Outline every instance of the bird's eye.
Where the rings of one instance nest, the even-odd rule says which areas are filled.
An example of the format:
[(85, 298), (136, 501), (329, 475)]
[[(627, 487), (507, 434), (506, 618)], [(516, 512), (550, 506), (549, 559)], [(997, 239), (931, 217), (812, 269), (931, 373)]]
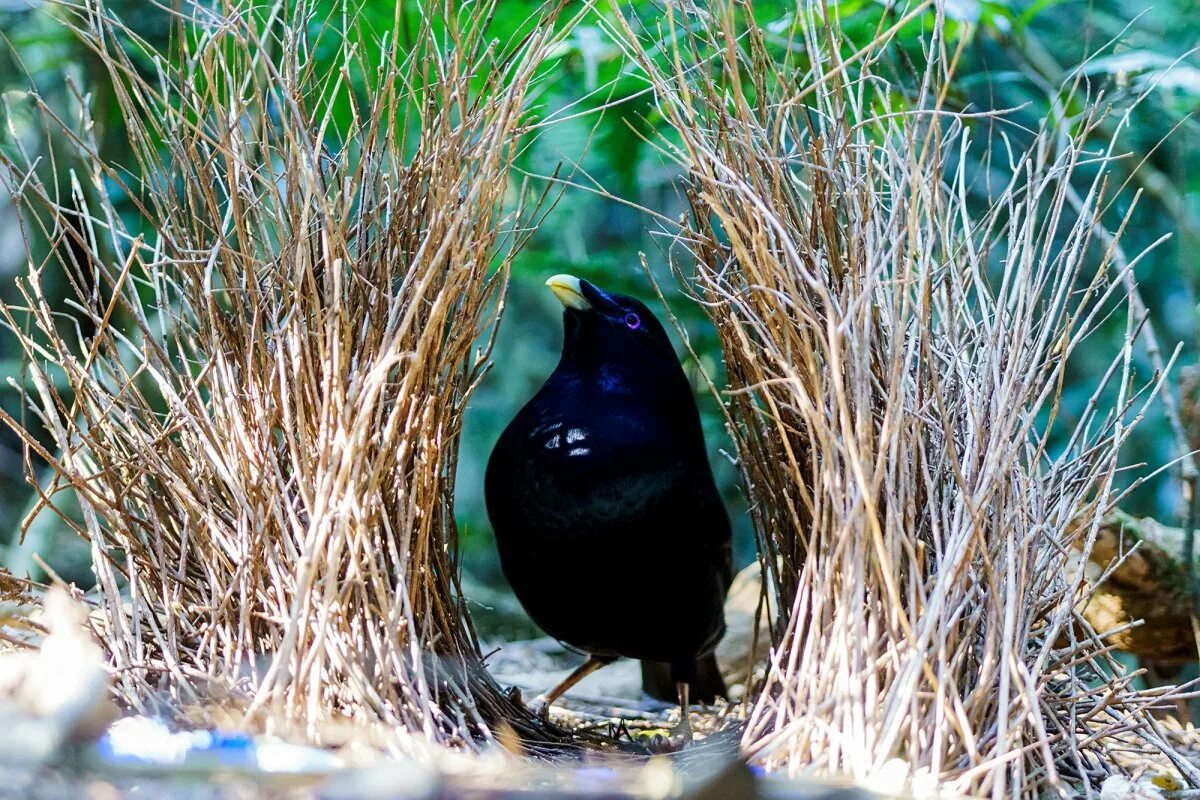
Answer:
[(639, 328), (641, 324), (639, 316), (634, 313), (628, 313), (625, 317), (624, 321), (628, 328), (635, 330)]

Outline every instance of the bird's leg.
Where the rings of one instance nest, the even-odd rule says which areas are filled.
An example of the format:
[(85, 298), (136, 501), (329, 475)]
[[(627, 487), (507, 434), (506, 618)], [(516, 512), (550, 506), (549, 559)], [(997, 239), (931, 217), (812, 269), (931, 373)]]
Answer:
[(550, 690), (540, 695), (531, 702), (529, 710), (536, 715), (543, 718), (548, 717), (550, 705), (581, 680), (593, 672), (611, 663), (615, 659), (611, 657), (590, 655), (586, 661)]
[(680, 681), (676, 684), (680, 707), (680, 721), (674, 730), (671, 739), (674, 746), (681, 747), (693, 741), (693, 732), (690, 724), (689, 711), (690, 704), (689, 699), (690, 683)]

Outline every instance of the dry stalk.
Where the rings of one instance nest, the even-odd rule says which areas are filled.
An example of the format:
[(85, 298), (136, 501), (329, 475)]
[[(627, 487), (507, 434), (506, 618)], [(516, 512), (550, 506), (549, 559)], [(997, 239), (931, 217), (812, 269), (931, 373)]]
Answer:
[[(53, 509), (59, 490), (74, 490), (86, 521), (76, 532), (91, 544), (105, 642), (122, 699), (135, 709), (164, 694), (180, 704), (222, 695), (254, 720), (302, 725), (319, 742), (330, 718), (346, 718), (446, 744), (489, 740), (496, 720), (505, 718), (529, 737), (549, 738), (485, 676), (467, 613), (457, 595), (452, 487), (463, 410), (489, 355), (475, 345), (494, 325), (509, 261), (522, 240), (518, 194), (508, 184), (536, 71), (561, 35), (553, 9), (529, 23), (526, 37), (505, 45), (491, 39), (487, 25), (497, 3), (438, 4), (382, 33), (362, 30), (349, 4), (324, 19), (316, 2), (249, 3), (231, 0), (176, 11), (172, 49), (156, 53), (97, 0), (60, 6), (70, 25), (106, 67), (134, 153), (133, 164), (110, 164), (99, 155), (87, 97), (77, 92), (77, 117), (61, 119), (34, 95), (28, 100), (74, 153), (39, 163), (15, 148), (0, 166), (6, 186), (23, 210), (30, 253), (47, 252), (19, 282), (25, 305), (3, 307), (3, 317), (29, 364), (27, 406), (54, 441), (47, 450), (17, 420), (8, 419), (55, 478), (42, 502)], [(51, 307), (43, 284), (60, 273), (73, 287), (69, 309)], [(67, 164), (75, 164), (68, 197), (59, 193)]]
[[(849, 42), (825, 4), (799, 4), (787, 30), (758, 26), (745, 3), (669, 3), (653, 32), (624, 23), (613, 32), (648, 76), (674, 136), (663, 148), (687, 168), (692, 214), (674, 240), (695, 267), (695, 286), (721, 337), (728, 371), (727, 407), (766, 571), (781, 601), (766, 680), (745, 731), (744, 747), (770, 768), (850, 774), (863, 779), (894, 769), (894, 758), (912, 780), (994, 797), (1094, 791), (1116, 767), (1114, 752), (1132, 746), (1165, 753), (1190, 782), (1198, 774), (1163, 741), (1146, 709), (1157, 700), (1137, 691), (1079, 612), (1090, 588), (1068, 567), (1073, 549), (1090, 550), (1103, 514), (1114, 503), (1120, 449), (1162, 377), (1136, 388), (1130, 353), (1144, 319), (1128, 305), (1126, 276), (1139, 259), (1113, 267), (1120, 228), (1102, 240), (1095, 235), (1111, 152), (1086, 152), (1082, 144), (1104, 114), (1084, 97), (1072, 130), (1035, 131), (1020, 150), (1005, 138), (986, 143), (990, 195), (979, 198), (968, 154), (979, 150), (971, 115), (947, 113), (942, 104), (958, 55), (944, 37), (939, 3), (904, 6), (866, 44)], [(1079, 419), (1063, 420), (1060, 405), (1070, 357), (1105, 318), (1124, 317), (1126, 337)], [(926, 19), (925, 66), (898, 109), (885, 68), (904, 71), (894, 34), (916, 18)], [(1084, 185), (1076, 209), (1071, 182)]]

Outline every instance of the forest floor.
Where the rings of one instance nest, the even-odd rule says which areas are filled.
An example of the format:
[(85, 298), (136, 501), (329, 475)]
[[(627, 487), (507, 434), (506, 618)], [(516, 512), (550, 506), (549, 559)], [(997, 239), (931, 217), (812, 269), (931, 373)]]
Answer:
[[(787, 780), (746, 765), (737, 755), (747, 707), (736, 703), (710, 708), (693, 707), (690, 719), (697, 739), (682, 751), (647, 757), (596, 752), (557, 762), (519, 759), (500, 751), (475, 755), (460, 754), (419, 761), (361, 757), (230, 732), (214, 732), (208, 742), (204, 732), (179, 733), (147, 718), (128, 718), (111, 727), (99, 741), (70, 747), (39, 761), (13, 762), (8, 748), (0, 747), (0, 798), (67, 799), (167, 798), (181, 800), (239, 800), (243, 798), (392, 798), (398, 800), (545, 800), (575, 798), (726, 800), (757, 797), (785, 800), (903, 797), (903, 782), (891, 784), (883, 777), (869, 786), (826, 780)], [(625, 659), (593, 674), (569, 691), (551, 710), (556, 724), (628, 743), (631, 750), (671, 731), (679, 720), (678, 707), (642, 696), (638, 663)], [(527, 699), (555, 684), (583, 659), (549, 638), (538, 638), (486, 647), (488, 668), (501, 685), (517, 687)], [(1160, 723), (1165, 736), (1200, 765), (1200, 734), (1167, 716)], [(1146, 779), (1167, 774), (1156, 760), (1132, 749), (1121, 766)], [(0, 704), (0, 740), (22, 735), (10, 708)], [(192, 751), (175, 764), (165, 763), (172, 742), (187, 742)], [(119, 742), (114, 732), (127, 723)], [(144, 751), (147, 761), (139, 762), (137, 752)], [(1155, 783), (1163, 789), (1181, 788)]]
[[(694, 707), (690, 717), (696, 740), (681, 751), (649, 757), (596, 752), (557, 762), (515, 758), (506, 753), (446, 755), (430, 763), (377, 757), (366, 759), (229, 732), (179, 732), (149, 718), (128, 717), (111, 726), (98, 741), (65, 747), (40, 759), (16, 760), (13, 748), (0, 747), (0, 798), (31, 798), (35, 800), (161, 798), (172, 800), (240, 800), (244, 798), (389, 798), (395, 800), (545, 800), (574, 798), (728, 800), (758, 797), (786, 799), (884, 797), (893, 793), (878, 794), (845, 782), (787, 781), (767, 776), (737, 758), (742, 706), (727, 703), (717, 708)], [(678, 722), (677, 706), (642, 698), (638, 663), (624, 660), (594, 674), (574, 688), (551, 710), (556, 724), (609, 737), (637, 746), (671, 730)], [(553, 685), (582, 659), (551, 639), (509, 642), (493, 650), (487, 664), (501, 685), (518, 687), (527, 698)], [(30, 723), (11, 705), (0, 701), (0, 741), (21, 733), (18, 725)]]

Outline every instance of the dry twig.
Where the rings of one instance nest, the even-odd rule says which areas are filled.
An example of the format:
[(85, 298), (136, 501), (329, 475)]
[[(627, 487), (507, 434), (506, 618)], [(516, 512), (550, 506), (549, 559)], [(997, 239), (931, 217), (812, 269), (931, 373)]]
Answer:
[[(1161, 751), (1192, 782), (1199, 774), (1164, 741), (1146, 710), (1156, 700), (1138, 692), (1080, 613), (1089, 591), (1079, 570), (1067, 570), (1074, 548), (1089, 552), (1112, 501), (1120, 449), (1162, 376), (1138, 390), (1131, 372), (1131, 349), (1144, 320), (1129, 308), (1127, 276), (1139, 259), (1111, 268), (1120, 230), (1101, 240), (1095, 234), (1111, 152), (1087, 153), (1078, 146), (1104, 115), (1091, 104), (1063, 143), (1055, 129), (1037, 132), (1027, 150), (1001, 149), (1008, 162), (984, 167), (1008, 181), (981, 201), (971, 190), (971, 118), (946, 112), (942, 102), (958, 56), (943, 36), (939, 4), (913, 5), (885, 21), (872, 43), (851, 43), (823, 4), (801, 5), (774, 45), (738, 2), (698, 5), (672, 2), (652, 33), (625, 24), (614, 33), (647, 74), (678, 143), (671, 152), (687, 169), (692, 214), (675, 242), (695, 267), (695, 286), (721, 337), (728, 373), (727, 408), (766, 570), (781, 603), (767, 676), (744, 735), (744, 748), (769, 767), (871, 776), (900, 756), (910, 778), (995, 797), (1095, 790), (1116, 765), (1109, 748), (1138, 747)], [(1080, 419), (1067, 426), (1059, 416), (1066, 365), (1082, 340), (1112, 313), (1125, 317), (1126, 337)], [(924, 72), (913, 76), (912, 106), (895, 109), (882, 66), (896, 62), (895, 32), (920, 14), (929, 23)], [(1070, 193), (1085, 161), (1093, 175), (1073, 210)]]
[[(486, 676), (458, 590), (452, 491), (463, 410), (489, 355), (475, 345), (494, 326), (509, 261), (524, 236), (508, 179), (536, 70), (562, 34), (553, 9), (529, 22), (527, 36), (508, 45), (491, 40), (487, 25), (496, 4), (443, 4), (395, 25), (375, 48), (351, 11), (321, 19), (313, 2), (185, 4), (170, 53), (154, 52), (98, 1), (61, 6), (76, 32), (106, 66), (135, 155), (132, 165), (109, 164), (98, 152), (86, 96), (78, 95), (78, 118), (61, 119), (31, 96), (49, 126), (72, 143), (77, 164), (70, 198), (59, 197), (53, 164), (15, 155), (0, 171), (23, 211), (31, 253), (51, 246), (20, 283), (25, 305), (1, 310), (29, 365), (28, 407), (54, 439), (51, 452), (14, 419), (6, 419), (55, 473), (44, 505), (67, 487), (79, 497), (99, 585), (101, 628), (123, 701), (136, 708), (163, 691), (180, 702), (225, 695), (253, 719), (300, 722), (318, 742), (330, 717), (342, 717), (448, 744), (490, 739), (494, 720), (504, 718), (529, 739), (554, 740)], [(70, 310), (51, 307), (42, 285), (58, 272), (74, 287)]]

